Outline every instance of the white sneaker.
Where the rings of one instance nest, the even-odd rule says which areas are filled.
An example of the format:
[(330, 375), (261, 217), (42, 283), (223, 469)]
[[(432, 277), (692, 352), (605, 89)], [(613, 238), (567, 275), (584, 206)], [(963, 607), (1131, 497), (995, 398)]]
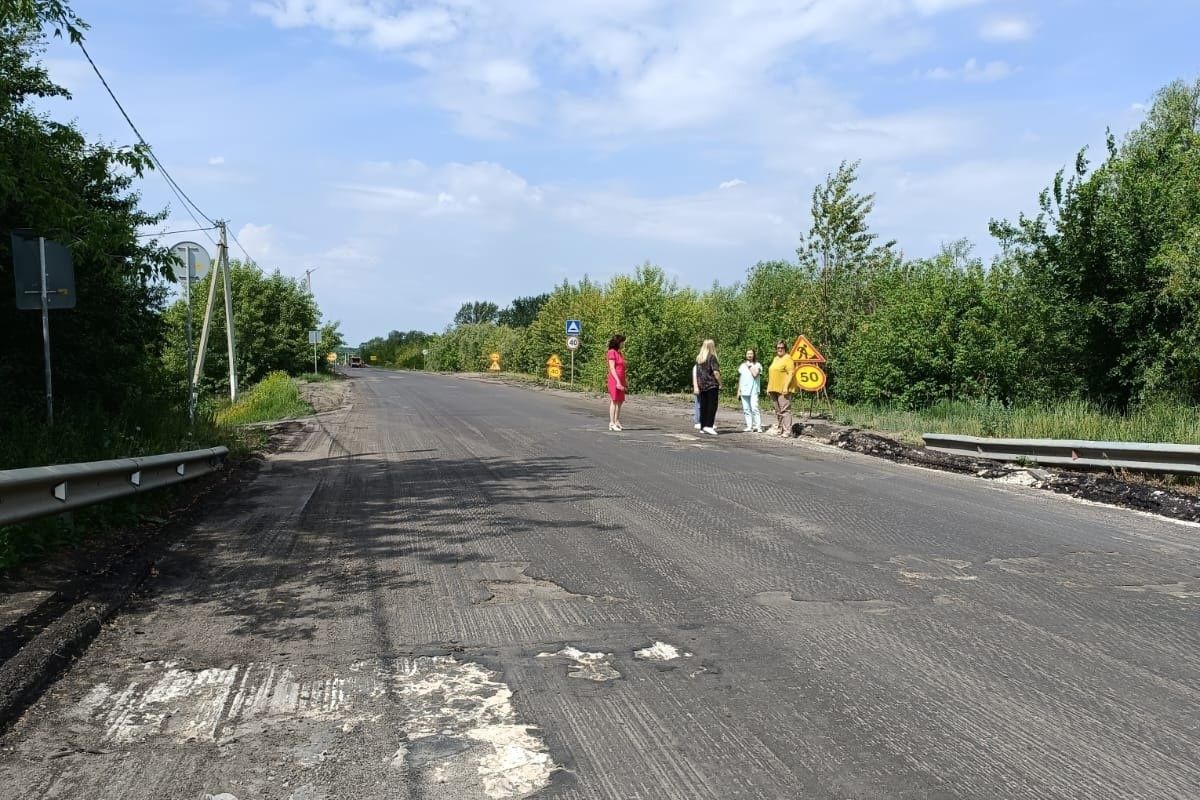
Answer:
[(762, 433), (763, 432), (763, 428), (761, 427), (757, 427), (754, 432), (758, 433)]
[(743, 430), (743, 432), (753, 432), (753, 428), (749, 427), (745, 427)]
[(695, 423), (693, 427), (697, 430), (701, 430), (701, 426), (699, 423)]
[(702, 432), (714, 436), (718, 435), (718, 432), (714, 428), (708, 427), (702, 429)]

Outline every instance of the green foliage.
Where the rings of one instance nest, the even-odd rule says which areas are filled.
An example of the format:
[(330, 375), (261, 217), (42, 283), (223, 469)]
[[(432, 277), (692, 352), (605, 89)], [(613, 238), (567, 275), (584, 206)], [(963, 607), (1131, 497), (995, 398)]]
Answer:
[(280, 420), (312, 413), (312, 408), (300, 397), (296, 381), (283, 371), (275, 371), (268, 374), (248, 391), (241, 395), (237, 402), (218, 410), (215, 417), (218, 424), (224, 426), (240, 425), (255, 422)]
[(1196, 308), (1178, 290), (1191, 284), (1195, 270), (1196, 238), (1200, 223), (1200, 83), (1175, 82), (1158, 93), (1142, 125), (1119, 144), (1110, 135), (1106, 160), (1090, 173), (1085, 152), (1080, 152), (1071, 175), (1061, 172), (1041, 197), (1037, 216), (1021, 216), (1016, 223), (993, 222), (993, 230), (1047, 304), (1044, 323), (1052, 332), (1055, 349), (1045, 354), (1046, 373), (1074, 375), (1084, 396), (1119, 407), (1161, 396), (1200, 399), (1195, 356)]
[(541, 294), (533, 297), (520, 297), (513, 300), (509, 306), (499, 312), (497, 319), (498, 324), (512, 328), (527, 328), (534, 322), (539, 311), (549, 297), (549, 294)]
[(454, 325), (484, 324), (497, 322), (500, 308), (494, 303), (486, 301), (476, 301), (463, 304), (455, 316)]
[[(96, 406), (115, 414), (136, 385), (141, 393), (157, 393), (162, 386), (157, 365), (163, 331), (159, 314), (164, 297), (161, 280), (170, 256), (164, 248), (137, 238), (138, 228), (161, 220), (163, 215), (141, 212), (132, 182), (151, 164), (142, 149), (122, 149), (88, 142), (75, 127), (54, 122), (31, 109), (31, 98), (66, 95), (34, 61), (39, 51), (37, 28), (0, 26), (0, 310), (0, 335), (7, 356), (0, 363), (0, 440), (14, 419), (43, 406), (42, 323), (38, 312), (15, 311), (10, 234), (14, 228), (27, 228), (67, 246), (73, 255), (78, 307), (53, 313), (50, 325), (56, 399), (63, 405)], [(24, 3), (34, 14), (51, 13), (57, 3)]]
[[(344, 343), (336, 322), (320, 324), (320, 313), (312, 295), (307, 292), (302, 281), (274, 272), (268, 274), (256, 265), (234, 260), (231, 265), (239, 385), (251, 385), (275, 370), (295, 374), (313, 370), (313, 347), (308, 338), (309, 330), (320, 330), (321, 336), (317, 349), (318, 369), (328, 369), (324, 356)], [(222, 287), (218, 284), (204, 374), (201, 380), (201, 395), (228, 395), (228, 360)], [(181, 297), (166, 311), (167, 346), (163, 361), (166, 373), (181, 391), (186, 387), (186, 302)], [(214, 272), (210, 273), (192, 289), (194, 341), (198, 348), (205, 305)]]
[[(377, 337), (360, 344), (359, 352), (367, 363), (376, 363), (380, 365), (393, 366), (408, 369), (421, 369), (424, 365), (423, 350), (428, 348), (432, 335), (419, 331), (411, 331), (407, 332), (391, 331), (387, 337)], [(371, 362), (371, 356), (375, 356), (377, 361)]]

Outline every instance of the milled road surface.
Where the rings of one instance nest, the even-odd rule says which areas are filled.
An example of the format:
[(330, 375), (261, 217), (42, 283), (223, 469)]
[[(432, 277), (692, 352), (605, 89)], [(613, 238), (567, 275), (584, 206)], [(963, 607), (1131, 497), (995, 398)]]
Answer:
[(76, 664), (0, 742), (0, 795), (5, 798), (178, 799), (588, 798), (1200, 798), (1200, 530), (1126, 511), (1086, 505), (1045, 493), (904, 467), (819, 446), (784, 443), (744, 434), (697, 438), (682, 410), (670, 419), (630, 413), (624, 434), (609, 433), (598, 401), (451, 377), (354, 370), (353, 404), (313, 422), (236, 497), (217, 505)]

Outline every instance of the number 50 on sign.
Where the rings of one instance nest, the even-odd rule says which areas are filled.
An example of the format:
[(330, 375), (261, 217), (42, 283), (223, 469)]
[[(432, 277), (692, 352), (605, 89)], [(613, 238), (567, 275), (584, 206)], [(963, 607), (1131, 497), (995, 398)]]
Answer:
[(801, 390), (809, 392), (818, 392), (825, 387), (827, 381), (827, 377), (824, 371), (818, 366), (810, 364), (802, 364), (797, 367), (795, 374), (795, 380), (797, 385)]

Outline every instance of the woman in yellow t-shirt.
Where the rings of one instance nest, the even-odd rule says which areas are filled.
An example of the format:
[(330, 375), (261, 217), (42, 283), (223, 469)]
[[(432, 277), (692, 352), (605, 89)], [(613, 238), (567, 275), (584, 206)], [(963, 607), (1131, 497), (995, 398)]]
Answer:
[(785, 342), (779, 341), (776, 346), (775, 356), (768, 370), (768, 381), (767, 392), (771, 399), (777, 419), (777, 435), (787, 438), (792, 436), (792, 423), (790, 410), (792, 381), (795, 366), (790, 356)]

